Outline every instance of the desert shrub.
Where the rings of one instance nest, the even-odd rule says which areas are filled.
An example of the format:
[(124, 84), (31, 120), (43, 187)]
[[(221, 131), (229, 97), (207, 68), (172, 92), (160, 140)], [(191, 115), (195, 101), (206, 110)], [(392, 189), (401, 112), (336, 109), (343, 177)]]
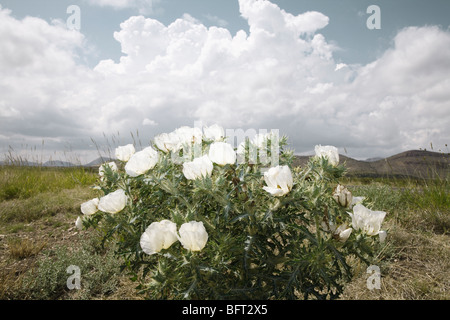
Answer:
[(354, 203), (350, 192), (338, 184), (346, 169), (339, 165), (339, 156), (336, 148), (317, 146), (315, 156), (302, 168), (292, 168), (293, 152), (287, 149), (287, 138), (271, 133), (247, 139), (236, 149), (227, 142), (220, 127), (216, 126), (211, 136), (211, 128), (203, 129), (183, 127), (171, 133), (156, 136), (152, 145), (137, 153), (132, 145), (116, 148), (118, 163), (106, 163), (100, 171), (101, 176), (97, 187), (104, 195), (84, 203), (81, 208), (84, 215), (77, 220), (77, 227), (96, 228), (104, 233), (104, 241), (112, 241), (117, 247), (117, 252), (124, 261), (122, 268), (133, 274), (139, 285), (140, 293), (151, 299), (333, 299), (339, 297), (345, 284), (352, 276), (352, 268), (347, 262), (349, 258), (369, 263), (374, 253), (386, 235), (380, 229), (385, 212), (372, 211), (361, 204)]

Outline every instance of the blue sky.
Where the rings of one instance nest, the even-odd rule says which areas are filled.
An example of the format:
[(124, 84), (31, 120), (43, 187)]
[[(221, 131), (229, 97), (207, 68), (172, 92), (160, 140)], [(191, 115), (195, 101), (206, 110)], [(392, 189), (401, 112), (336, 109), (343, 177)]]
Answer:
[[(288, 136), (296, 153), (311, 153), (315, 144), (332, 144), (355, 158), (386, 156), (410, 149), (429, 148), (430, 143), (442, 150), (449, 141), (450, 82), (449, 27), (450, 0), (384, 0), (375, 1), (357, 0), (274, 0), (270, 1), (242, 0), (134, 0), (30, 1), (0, 0), (2, 18), (0, 18), (0, 70), (4, 76), (0, 83), (0, 154), (13, 147), (15, 151), (45, 142), (46, 153), (50, 154), (74, 152), (84, 159), (94, 158), (92, 140), (104, 142), (105, 136), (119, 144), (129, 143), (132, 138), (129, 133), (138, 130), (142, 139), (148, 142), (155, 134), (171, 131), (181, 125), (193, 126), (194, 122), (218, 123), (227, 128), (279, 129)], [(66, 11), (70, 5), (80, 6), (81, 32), (69, 31), (64, 25), (69, 15)], [(381, 13), (381, 29), (369, 30), (366, 25), (369, 5), (378, 5)]]

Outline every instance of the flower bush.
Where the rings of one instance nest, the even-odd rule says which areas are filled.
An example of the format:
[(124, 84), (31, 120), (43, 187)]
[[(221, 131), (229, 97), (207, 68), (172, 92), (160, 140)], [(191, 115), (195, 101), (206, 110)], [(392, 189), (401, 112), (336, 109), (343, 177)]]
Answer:
[[(78, 228), (97, 228), (103, 232), (103, 240), (117, 242), (117, 253), (123, 257), (125, 262), (123, 266), (139, 284), (138, 291), (151, 299), (296, 299), (300, 298), (335, 299), (342, 293), (346, 281), (351, 279), (353, 272), (349, 260), (359, 259), (368, 263), (387, 233), (380, 230), (385, 214), (365, 208), (360, 197), (357, 204), (347, 189), (339, 184), (339, 180), (345, 173), (345, 167), (339, 164), (339, 154), (334, 146), (316, 146), (316, 156), (311, 157), (305, 167), (292, 167), (293, 152), (287, 149), (287, 137), (279, 138), (272, 133), (256, 136), (254, 140), (247, 139), (235, 150), (225, 137), (223, 128), (216, 125), (204, 129), (184, 127), (156, 136), (150, 146), (137, 153), (132, 145), (117, 148), (117, 164), (107, 163), (101, 167), (97, 188), (102, 195), (81, 205), (83, 215), (75, 222)], [(278, 163), (268, 164), (268, 159), (277, 159)]]

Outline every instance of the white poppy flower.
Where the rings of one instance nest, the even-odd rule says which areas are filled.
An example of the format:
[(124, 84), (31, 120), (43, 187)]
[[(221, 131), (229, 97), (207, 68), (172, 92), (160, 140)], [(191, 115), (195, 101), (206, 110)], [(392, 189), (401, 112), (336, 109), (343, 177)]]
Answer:
[(213, 125), (208, 127), (204, 127), (203, 129), (206, 139), (215, 141), (219, 141), (224, 138), (225, 134), (224, 128), (218, 125), (219, 124), (215, 124)]
[(175, 130), (174, 133), (177, 135), (179, 142), (181, 145), (180, 147), (185, 144), (191, 145), (192, 144), (200, 143), (202, 142), (203, 134), (201, 129), (196, 127), (192, 128), (192, 127), (183, 126)]
[(94, 214), (98, 211), (99, 199), (97, 198), (94, 199), (90, 200), (81, 204), (81, 211), (83, 214), (88, 216)]
[(199, 179), (203, 177), (211, 176), (213, 168), (213, 164), (207, 155), (201, 156), (203, 157), (196, 158), (192, 161), (183, 163), (183, 173), (186, 178), (191, 180)]
[(315, 148), (316, 157), (323, 157), (327, 158), (330, 164), (336, 167), (339, 163), (339, 155), (338, 150), (336, 147), (332, 146), (326, 146), (316, 145)]
[(160, 134), (154, 138), (154, 141), (157, 147), (157, 148), (166, 153), (170, 152), (171, 151), (176, 151), (180, 142), (178, 136), (173, 132), (171, 133), (164, 133)]
[(177, 235), (176, 224), (168, 220), (163, 220), (159, 222), (153, 222), (145, 231), (142, 235), (140, 239), (140, 245), (145, 253), (151, 255), (159, 252), (163, 249), (168, 249), (172, 244), (178, 240)]
[(273, 167), (264, 173), (264, 179), (267, 185), (263, 189), (268, 192), (275, 196), (282, 196), (290, 192), (293, 186), (293, 180), (291, 171), (289, 167), (285, 165), (286, 166), (279, 166)]
[(234, 164), (236, 161), (236, 153), (231, 145), (231, 144), (223, 142), (215, 142), (210, 145), (209, 153), (208, 155), (211, 161), (221, 166), (223, 166), (227, 164)]
[(99, 199), (98, 209), (100, 210), (100, 211), (113, 214), (122, 211), (125, 207), (127, 203), (128, 198), (126, 195), (124, 190), (120, 189), (116, 191), (111, 193)]
[(201, 128), (192, 128), (187, 126), (183, 126), (169, 133), (163, 133), (158, 135), (154, 138), (154, 142), (158, 149), (166, 153), (171, 152), (169, 151), (175, 152), (180, 151), (182, 147), (186, 145), (190, 146), (193, 144), (201, 143), (203, 135)]
[[(385, 217), (386, 212), (380, 211), (373, 211), (365, 207), (361, 204), (356, 204), (353, 208), (353, 213), (348, 213), (352, 219), (352, 227), (356, 230), (361, 230), (368, 235), (372, 236), (377, 235), (384, 231), (381, 230), (381, 225)], [(380, 236), (383, 237), (383, 235)]]
[(159, 159), (159, 153), (151, 147), (148, 147), (143, 150), (134, 154), (129, 160), (125, 166), (125, 170), (128, 175), (132, 177), (136, 177), (140, 175), (144, 174), (155, 166)]
[(179, 235), (178, 239), (181, 243), (185, 249), (193, 251), (200, 251), (204, 248), (206, 244), (208, 239), (208, 235), (206, 230), (202, 222), (191, 221), (182, 225), (179, 230)]
[(127, 162), (130, 158), (135, 152), (135, 148), (134, 148), (133, 144), (127, 144), (129, 145), (117, 147), (115, 150), (115, 155), (118, 160), (125, 162)]

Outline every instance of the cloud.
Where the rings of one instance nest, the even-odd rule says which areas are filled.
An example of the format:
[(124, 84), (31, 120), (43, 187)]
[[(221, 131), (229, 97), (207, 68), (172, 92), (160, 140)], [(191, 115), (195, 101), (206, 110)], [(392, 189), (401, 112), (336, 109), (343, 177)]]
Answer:
[(430, 146), (430, 143), (443, 145), (450, 140), (450, 119), (445, 115), (450, 113), (450, 80), (448, 76), (450, 69), (450, 33), (435, 26), (428, 27), (411, 27), (401, 30), (394, 39), (394, 47), (385, 52), (379, 59), (359, 69), (357, 76), (351, 84), (341, 87), (349, 94), (347, 98), (354, 104), (349, 123), (353, 139), (360, 144), (372, 144), (378, 147), (407, 149)]
[[(113, 35), (121, 44), (124, 55), (119, 63), (103, 60), (94, 70), (108, 77), (121, 76), (122, 83), (134, 88), (132, 83), (148, 89), (136, 99), (146, 101), (146, 110), (150, 113), (166, 116), (165, 109), (178, 108), (178, 117), (171, 115), (175, 122), (202, 120), (209, 122), (219, 121), (226, 126), (257, 126), (262, 119), (289, 116), (308, 106), (309, 99), (299, 91), (330, 81), (338, 76), (332, 72), (336, 66), (331, 58), (332, 48), (321, 34), (312, 33), (326, 25), (328, 18), (318, 13), (307, 13), (294, 17), (267, 1), (241, 1), (241, 14), (249, 20), (250, 34), (240, 31), (233, 37), (227, 29), (216, 27), (208, 28), (190, 16), (185, 16), (166, 26), (155, 20), (142, 17), (132, 17), (121, 24), (121, 30)], [(302, 98), (297, 100), (299, 92)]]
[(5, 146), (13, 140), (3, 140), (2, 136), (14, 137), (13, 141), (40, 139), (53, 139), (54, 145), (70, 143), (82, 151), (82, 141), (120, 133), (120, 144), (128, 133), (138, 130), (145, 144), (158, 133), (171, 131), (177, 127), (201, 121), (206, 124), (218, 123), (229, 129), (280, 129), (280, 133), (288, 135), (296, 152), (311, 152), (316, 144), (332, 144), (356, 157), (382, 156), (405, 150), (448, 143), (450, 136), (449, 114), (450, 110), (450, 33), (435, 26), (413, 27), (401, 30), (393, 40), (393, 46), (378, 59), (366, 65), (346, 65), (333, 60), (334, 48), (319, 31), (328, 25), (329, 18), (318, 12), (308, 12), (294, 16), (268, 1), (254, 0), (239, 0), (240, 14), (249, 22), (249, 32), (240, 31), (233, 35), (225, 28), (213, 26), (209, 28), (187, 13), (169, 25), (141, 16), (133, 16), (123, 22), (113, 37), (121, 44), (122, 56), (120, 61), (102, 60), (92, 70), (77, 63), (77, 52), (86, 46), (83, 35), (36, 18), (14, 19), (7, 10), (0, 10), (0, 69), (3, 75), (0, 82), (0, 139)]
[[(2, 49), (0, 53), (0, 71), (2, 75), (0, 79), (0, 118), (2, 125), (1, 131), (7, 133), (41, 133), (46, 136), (64, 131), (68, 131), (67, 124), (74, 124), (65, 116), (77, 111), (76, 107), (70, 108), (66, 100), (77, 99), (76, 91), (80, 84), (80, 78), (91, 72), (84, 67), (77, 64), (76, 50), (83, 46), (84, 38), (82, 34), (68, 30), (59, 24), (51, 25), (39, 18), (27, 17), (20, 21), (13, 18), (8, 10), (0, 10), (0, 40), (2, 44)], [(76, 125), (71, 129), (76, 131), (80, 127)]]
[(153, 120), (146, 118), (144, 119), (142, 124), (145, 126), (156, 126), (159, 124)]

